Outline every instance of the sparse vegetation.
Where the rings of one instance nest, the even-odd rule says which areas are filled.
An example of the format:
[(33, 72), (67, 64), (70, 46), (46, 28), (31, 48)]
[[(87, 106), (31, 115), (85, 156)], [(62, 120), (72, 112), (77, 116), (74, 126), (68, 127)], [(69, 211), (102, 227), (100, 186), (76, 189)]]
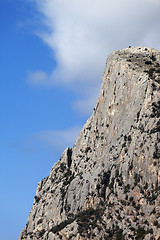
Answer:
[(144, 231), (146, 230), (142, 227), (138, 226), (138, 229), (136, 231), (137, 235), (136, 233), (136, 240), (140, 240), (144, 239), (145, 235), (146, 237), (147, 231)]
[(125, 193), (129, 192), (130, 188), (130, 184), (128, 184), (124, 186), (124, 193)]
[(90, 150), (91, 152), (91, 148), (90, 147), (86, 147), (85, 151), (86, 155)]

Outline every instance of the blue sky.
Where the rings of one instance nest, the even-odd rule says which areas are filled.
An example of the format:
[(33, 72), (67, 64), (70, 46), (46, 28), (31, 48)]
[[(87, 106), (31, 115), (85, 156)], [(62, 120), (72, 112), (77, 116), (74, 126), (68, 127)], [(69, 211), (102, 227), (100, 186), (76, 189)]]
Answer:
[[(37, 184), (41, 179), (48, 175), (51, 168), (55, 161), (59, 159), (61, 153), (68, 144), (72, 145), (73, 139), (67, 143), (68, 139), (58, 148), (51, 142), (50, 138), (59, 137), (59, 132), (67, 129), (71, 129), (71, 133), (75, 133), (79, 131), (80, 127), (84, 122), (86, 117), (75, 114), (74, 115), (69, 103), (77, 96), (72, 91), (68, 91), (64, 88), (57, 87), (51, 88), (39, 88), (33, 87), (27, 82), (28, 72), (32, 70), (41, 69), (48, 72), (53, 69), (56, 63), (48, 46), (44, 44), (42, 40), (34, 34), (34, 28), (29, 21), (33, 18), (33, 11), (31, 5), (23, 4), (23, 1), (15, 1), (1, 0), (0, 5), (1, 52), (0, 57), (0, 70), (1, 77), (0, 100), (1, 117), (0, 120), (1, 131), (0, 144), (1, 169), (0, 180), (1, 196), (0, 201), (0, 213), (1, 211), (0, 224), (1, 238), (4, 240), (18, 239), (18, 235), (26, 223), (29, 212), (32, 206)], [(43, 140), (43, 136), (48, 130), (48, 141)]]
[(72, 146), (82, 126), (91, 114), (97, 98), (99, 91), (106, 58), (111, 51), (121, 49), (130, 45), (135, 46), (143, 45), (160, 49), (160, 31), (159, 27), (160, 17), (160, 0), (130, 0), (115, 0), (111, 1), (101, 0), (97, 1), (85, 0), (14, 0), (0, 0), (0, 25), (1, 33), (0, 72), (1, 76), (0, 99), (0, 108), (1, 112), (0, 125), (1, 129), (0, 146), (1, 167), (0, 182), (1, 193), (0, 204), (0, 224), (1, 238), (5, 240), (18, 239), (19, 234), (26, 224), (28, 215), (31, 209), (37, 185), (40, 180), (48, 175), (53, 164), (59, 159), (61, 154), (67, 146)]

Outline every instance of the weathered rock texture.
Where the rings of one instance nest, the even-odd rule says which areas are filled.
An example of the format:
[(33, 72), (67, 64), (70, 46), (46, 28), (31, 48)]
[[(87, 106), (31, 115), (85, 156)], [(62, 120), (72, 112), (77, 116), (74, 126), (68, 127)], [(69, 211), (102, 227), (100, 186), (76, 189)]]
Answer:
[(99, 98), (93, 113), (82, 129), (75, 144), (72, 149), (66, 149), (62, 155), (60, 160), (54, 165), (48, 177), (41, 181), (38, 186), (32, 210), (31, 210), (26, 227), (21, 233), (19, 239), (35, 240), (38, 239), (45, 240), (64, 239), (99, 239), (143, 239), (147, 240), (152, 239), (160, 239), (160, 133), (160, 52), (154, 49), (138, 47), (140, 48), (129, 48), (119, 51), (114, 52), (108, 57)]

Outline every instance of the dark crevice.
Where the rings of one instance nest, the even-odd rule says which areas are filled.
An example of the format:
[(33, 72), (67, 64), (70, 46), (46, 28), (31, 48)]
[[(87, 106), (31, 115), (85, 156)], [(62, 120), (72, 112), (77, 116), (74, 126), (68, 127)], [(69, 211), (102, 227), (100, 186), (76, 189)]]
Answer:
[(67, 151), (67, 161), (68, 167), (69, 169), (72, 163), (72, 148), (68, 148)]

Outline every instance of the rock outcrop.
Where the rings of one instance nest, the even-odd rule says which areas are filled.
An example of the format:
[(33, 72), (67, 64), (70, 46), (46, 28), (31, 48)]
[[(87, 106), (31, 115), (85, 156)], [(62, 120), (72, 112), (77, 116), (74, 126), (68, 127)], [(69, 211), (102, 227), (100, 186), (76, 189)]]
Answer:
[(100, 240), (105, 239), (143, 239), (147, 240), (156, 239), (160, 239), (160, 51), (154, 49), (142, 47), (130, 47), (126, 49), (114, 52), (108, 57), (106, 67), (102, 79), (102, 84), (99, 97), (93, 113), (84, 126), (77, 139), (72, 149), (66, 149), (62, 155), (60, 160), (53, 166), (48, 177), (42, 180), (38, 185), (34, 203), (25, 228), (20, 235), (19, 240), (39, 240), (73, 239), (77, 240), (90, 239)]

